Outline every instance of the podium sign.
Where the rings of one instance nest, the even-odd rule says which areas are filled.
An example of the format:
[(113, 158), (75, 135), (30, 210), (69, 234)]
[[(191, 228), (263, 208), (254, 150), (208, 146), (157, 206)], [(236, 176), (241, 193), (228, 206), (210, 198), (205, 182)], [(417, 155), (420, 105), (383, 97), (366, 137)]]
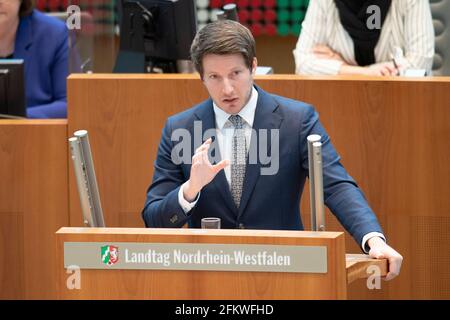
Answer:
[[(347, 299), (347, 276), (344, 234), (340, 232), (319, 232), (299, 231), (206, 229), (98, 228), (61, 228), (56, 234), (58, 261), (58, 294), (61, 299), (165, 299), (182, 300), (205, 299), (235, 300), (272, 299)], [(73, 283), (74, 279), (79, 285), (76, 289)], [(354, 273), (353, 278), (357, 278), (360, 273)]]
[(139, 269), (162, 270), (192, 270), (215, 271), (278, 272), (327, 273), (327, 251), (325, 246), (262, 245), (256, 244), (211, 244), (189, 243), (142, 243), (120, 242), (109, 243), (99, 242), (64, 242), (64, 267), (76, 266), (81, 269)]

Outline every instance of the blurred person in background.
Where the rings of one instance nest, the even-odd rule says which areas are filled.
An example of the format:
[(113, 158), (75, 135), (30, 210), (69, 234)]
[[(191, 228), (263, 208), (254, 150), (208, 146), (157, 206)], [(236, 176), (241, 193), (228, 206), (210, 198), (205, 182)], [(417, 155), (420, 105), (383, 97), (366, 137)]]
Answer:
[[(313, 75), (328, 75), (347, 74), (385, 76), (397, 75), (402, 71), (408, 69), (424, 69), (430, 76), (433, 60), (435, 39), (429, 0), (404, 0), (400, 1), (384, 0), (318, 0), (310, 2), (296, 47), (293, 52), (295, 60), (297, 74)], [(378, 27), (373, 28), (373, 23), (378, 20)]]
[(68, 73), (68, 31), (66, 26), (62, 21), (44, 14), (34, 9), (34, 0), (0, 0), (0, 59), (23, 59), (25, 66), (25, 84), (27, 111), (27, 118), (67, 118), (66, 80)]

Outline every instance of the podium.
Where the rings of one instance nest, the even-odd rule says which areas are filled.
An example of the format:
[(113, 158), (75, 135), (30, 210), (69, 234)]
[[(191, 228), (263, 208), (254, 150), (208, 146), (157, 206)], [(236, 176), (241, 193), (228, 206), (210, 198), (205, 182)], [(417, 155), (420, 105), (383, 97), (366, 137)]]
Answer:
[(369, 266), (376, 266), (380, 276), (385, 276), (387, 269), (387, 261), (371, 259), (364, 255), (345, 255), (344, 232), (279, 231), (263, 230), (163, 229), (123, 228), (62, 228), (56, 233), (57, 261), (57, 277), (58, 299), (146, 299), (195, 300), (216, 299), (225, 300), (318, 299), (347, 299), (347, 283), (370, 276), (366, 271)]

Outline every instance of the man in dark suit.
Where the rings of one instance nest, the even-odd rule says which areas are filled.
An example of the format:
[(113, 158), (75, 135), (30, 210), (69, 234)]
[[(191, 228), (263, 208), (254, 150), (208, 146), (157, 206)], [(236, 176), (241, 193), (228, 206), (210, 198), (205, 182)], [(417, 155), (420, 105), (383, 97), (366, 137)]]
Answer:
[(207, 25), (199, 31), (191, 46), (191, 57), (211, 98), (196, 106), (169, 118), (164, 127), (155, 165), (153, 181), (148, 190), (146, 203), (142, 215), (147, 227), (180, 227), (187, 223), (192, 227), (200, 227), (202, 218), (214, 216), (221, 219), (222, 228), (234, 228), (296, 230), (303, 229), (299, 208), (300, 198), (308, 172), (307, 137), (312, 134), (319, 134), (322, 138), (324, 200), (326, 204), (366, 253), (378, 258), (385, 257), (390, 260), (390, 272), (386, 279), (391, 279), (399, 273), (402, 260), (401, 255), (387, 245), (377, 218), (368, 205), (361, 191), (339, 162), (340, 158), (331, 143), (313, 107), (301, 102), (270, 94), (253, 84), (253, 77), (257, 64), (254, 39), (248, 29), (236, 22), (230, 21), (219, 21)]

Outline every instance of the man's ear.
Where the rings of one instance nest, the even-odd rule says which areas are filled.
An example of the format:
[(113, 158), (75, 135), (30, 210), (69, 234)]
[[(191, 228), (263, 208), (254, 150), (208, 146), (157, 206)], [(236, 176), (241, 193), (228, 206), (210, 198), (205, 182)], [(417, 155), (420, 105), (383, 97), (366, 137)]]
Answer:
[(256, 71), (257, 65), (257, 59), (255, 56), (252, 63), (252, 74), (254, 75)]

